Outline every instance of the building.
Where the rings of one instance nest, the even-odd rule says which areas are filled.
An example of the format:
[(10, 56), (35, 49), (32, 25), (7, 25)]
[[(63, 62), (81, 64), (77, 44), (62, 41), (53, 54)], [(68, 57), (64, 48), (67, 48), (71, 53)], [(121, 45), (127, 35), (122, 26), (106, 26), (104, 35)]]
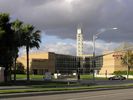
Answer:
[[(30, 66), (30, 72), (33, 74), (44, 74), (45, 72), (58, 73), (72, 73), (77, 71), (77, 70), (80, 66), (80, 58), (75, 56), (67, 55), (60, 54), (56, 54), (52, 52), (47, 52), (49, 53), (34, 53), (30, 54), (29, 58)], [(18, 58), (18, 61), (23, 63), (25, 67), (26, 70), (26, 57), (25, 55), (23, 56)]]
[(104, 52), (103, 57), (103, 65), (102, 65), (100, 70), (99, 73), (99, 74), (103, 74), (101, 75), (106, 74), (112, 74), (116, 71), (127, 71), (127, 65), (125, 65), (122, 63), (122, 59), (121, 59), (125, 54), (125, 52), (119, 51), (121, 52), (116, 52), (112, 51), (114, 52), (109, 51), (105, 51), (107, 52)]
[(71, 73), (76, 72), (79, 67), (80, 69), (80, 57), (73, 56), (69, 55), (57, 54), (55, 54), (55, 70), (61, 73)]
[[(82, 73), (88, 73), (92, 72), (93, 68), (92, 69), (93, 65), (92, 67), (93, 60), (93, 56), (91, 55), (86, 54), (88, 55), (84, 54), (83, 53), (83, 33), (81, 27), (78, 27), (77, 32), (77, 56), (80, 57), (80, 69)], [(97, 58), (96, 56), (96, 65), (95, 70), (99, 70), (100, 67), (101, 69), (102, 63), (102, 59), (103, 61), (102, 57), (98, 56)]]
[(83, 55), (84, 62), (84, 66), (83, 64), (85, 71), (85, 73), (92, 73), (93, 71), (93, 69), (99, 71), (101, 68), (103, 64), (103, 56), (102, 55), (100, 56), (96, 56), (95, 59), (95, 68), (93, 68), (93, 56), (91, 55), (87, 56), (89, 55), (85, 55), (84, 57)]
[[(131, 50), (132, 51), (133, 50), (133, 46), (132, 43), (129, 43), (125, 42), (123, 43), (113, 51), (105, 51), (103, 54), (103, 65), (102, 65), (100, 70), (99, 73), (100, 74), (112, 74), (116, 71), (127, 71), (128, 69), (127, 63), (126, 65), (124, 64), (123, 63), (121, 58), (124, 56), (127, 51), (127, 50)], [(133, 70), (133, 68), (129, 69), (132, 70)]]
[[(94, 71), (92, 70), (96, 70), (99, 74), (112, 74), (116, 71), (127, 71), (127, 65), (124, 65), (122, 62), (122, 61), (121, 57), (125, 55), (125, 52), (122, 51), (128, 48), (130, 48), (133, 49), (132, 46), (133, 48), (133, 45), (130, 43), (125, 43), (127, 42), (122, 43), (119, 47), (114, 50), (113, 52), (109, 51), (104, 52), (103, 55), (99, 56), (95, 56), (95, 68), (93, 68), (93, 56), (91, 55), (87, 56), (89, 55), (84, 55), (83, 52), (83, 33), (80, 27), (79, 29), (78, 27), (77, 32), (77, 56), (80, 57), (81, 57), (80, 62), (80, 71), (81, 69), (84, 74), (84, 72), (87, 73), (85, 72), (89, 73)], [(120, 52), (115, 52), (118, 51)]]
[(81, 28), (78, 28), (77, 31), (77, 56), (82, 56), (83, 54), (83, 34)]
[[(99, 74), (112, 74), (116, 71), (126, 71), (127, 69), (127, 65), (123, 65), (122, 62), (121, 57), (126, 53), (122, 51), (126, 48), (130, 47), (132, 46), (127, 43), (124, 43), (117, 48), (116, 51), (106, 51), (102, 54), (104, 55), (96, 56), (95, 57), (95, 68), (93, 68), (93, 56), (91, 55), (84, 55), (83, 52), (83, 33), (80, 27), (79, 29), (78, 27), (77, 32), (77, 56), (67, 55), (61, 54), (57, 54), (52, 52), (44, 53), (34, 53), (30, 54), (29, 58), (30, 66), (30, 72), (34, 74), (44, 74), (45, 72), (58, 73), (71, 73), (76, 72), (80, 70), (81, 73), (91, 73), (94, 71), (92, 70), (97, 70)], [(26, 70), (26, 56), (23, 56), (18, 58), (18, 61), (23, 63)]]

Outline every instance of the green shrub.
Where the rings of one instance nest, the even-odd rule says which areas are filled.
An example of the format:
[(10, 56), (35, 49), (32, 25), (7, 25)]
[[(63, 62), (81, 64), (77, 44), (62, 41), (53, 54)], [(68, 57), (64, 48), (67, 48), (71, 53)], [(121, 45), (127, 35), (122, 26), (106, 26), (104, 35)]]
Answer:
[[(127, 71), (116, 71), (112, 74), (117, 75), (126, 75), (127, 73)], [(130, 70), (129, 75), (133, 75), (133, 71), (131, 71)]]
[[(16, 65), (16, 74), (25, 74), (25, 71), (24, 66), (21, 62), (17, 62)], [(14, 72), (14, 68), (12, 71), (12, 75)]]

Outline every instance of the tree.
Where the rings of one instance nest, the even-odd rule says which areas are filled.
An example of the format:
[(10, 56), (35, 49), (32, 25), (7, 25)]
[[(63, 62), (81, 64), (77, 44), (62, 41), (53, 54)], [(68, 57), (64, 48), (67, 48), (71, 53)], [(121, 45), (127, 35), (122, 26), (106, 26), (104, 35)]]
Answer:
[(5, 68), (4, 75), (5, 82), (8, 81), (12, 80), (11, 79), (11, 67), (13, 63), (14, 53), (14, 34), (11, 28), (10, 17), (9, 19), (9, 14), (4, 13), (0, 13), (0, 66)]
[(125, 65), (127, 65), (127, 79), (131, 68), (133, 68), (133, 54), (132, 50), (126, 50), (128, 51), (124, 53), (126, 54), (122, 57), (122, 63)]
[(14, 23), (13, 21), (11, 25), (12, 25), (12, 28), (14, 32), (14, 42), (15, 40), (14, 49), (14, 72), (13, 70), (14, 74), (14, 81), (16, 81), (16, 61), (18, 57), (19, 48), (24, 45), (22, 44), (21, 40), (22, 34), (22, 28), (23, 22), (22, 22), (17, 19), (16, 21), (15, 19)]
[[(29, 49), (34, 47), (39, 48), (40, 38), (40, 31), (35, 29), (32, 25), (27, 24), (23, 24), (21, 21), (17, 20), (13, 22), (10, 21), (10, 19), (9, 14), (4, 13), (0, 13), (0, 65), (1, 67), (5, 67), (4, 75), (5, 81), (11, 80), (11, 67), (13, 64), (14, 61), (15, 63), (15, 71), (16, 69), (16, 60), (18, 56), (19, 48), (23, 46), (26, 46), (27, 60), (27, 80), (29, 80)], [(16, 73), (14, 73), (14, 80), (16, 80)]]
[(39, 48), (39, 43), (41, 42), (40, 37), (40, 31), (39, 30), (35, 30), (34, 26), (28, 24), (24, 25), (23, 26), (22, 31), (23, 29), (22, 37), (22, 41), (24, 46), (26, 46), (26, 50), (27, 60), (27, 80), (28, 82), (30, 80), (29, 73), (30, 75), (29, 71), (30, 73), (29, 68), (29, 49), (31, 48), (35, 48), (33, 47)]
[(24, 65), (20, 62), (16, 62), (16, 70), (14, 70), (12, 71), (14, 74), (14, 71), (17, 71), (15, 73), (17, 74), (25, 74), (25, 72)]

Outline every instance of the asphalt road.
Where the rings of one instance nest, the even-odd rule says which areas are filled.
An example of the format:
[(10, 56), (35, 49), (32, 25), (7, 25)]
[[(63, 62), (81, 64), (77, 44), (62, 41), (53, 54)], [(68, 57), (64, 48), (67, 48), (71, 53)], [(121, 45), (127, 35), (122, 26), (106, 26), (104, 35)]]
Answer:
[(51, 95), (39, 96), (25, 97), (17, 98), (1, 99), (2, 100), (133, 100), (133, 89), (122, 89), (118, 90), (109, 90), (103, 91), (87, 92), (78, 93), (62, 94)]

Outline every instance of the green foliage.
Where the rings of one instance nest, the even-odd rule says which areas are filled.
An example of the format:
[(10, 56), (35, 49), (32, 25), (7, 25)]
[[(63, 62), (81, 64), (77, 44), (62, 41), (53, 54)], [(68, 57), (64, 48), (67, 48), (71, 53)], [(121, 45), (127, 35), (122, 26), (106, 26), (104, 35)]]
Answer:
[(21, 62), (17, 62), (16, 65), (16, 70), (14, 70), (11, 72), (14, 73), (14, 71), (16, 71), (16, 74), (25, 74), (25, 71), (24, 66)]
[[(30, 86), (30, 85), (25, 88), (27, 89), (12, 89), (0, 90), (0, 94), (4, 94), (17, 93), (21, 93), (36, 92), (41, 92), (56, 91), (64, 91), (62, 92), (66, 91), (70, 91), (85, 90), (89, 90), (87, 91), (91, 90), (90, 91), (94, 90), (105, 89), (105, 88), (108, 89), (115, 89), (122, 88), (120, 89), (124, 88), (123, 89), (127, 88), (131, 88), (133, 85), (133, 84), (129, 84), (113, 85), (93, 85), (93, 84), (90, 86), (83, 85), (79, 85), (76, 83), (71, 85), (70, 83), (70, 85), (58, 83), (57, 84), (53, 83), (54, 84), (49, 83), (48, 82), (48, 85), (46, 84), (38, 86)], [(50, 84), (50, 88), (49, 85), (49, 84)]]
[[(43, 80), (44, 75), (30, 75), (30, 78), (33, 79), (39, 80)], [(26, 79), (26, 74), (17, 74), (16, 77), (19, 81), (20, 80)]]
[[(127, 75), (127, 71), (116, 71), (112, 74), (117, 75)], [(133, 71), (131, 71), (130, 70), (129, 75), (133, 75)]]
[(10, 67), (8, 66), (12, 65), (13, 59), (13, 52), (14, 38), (13, 39), (14, 35), (13, 32), (11, 28), (11, 25), (9, 21), (10, 17), (9, 19), (9, 14), (4, 13), (0, 13), (0, 47), (1, 45), (0, 52), (0, 66), (5, 67)]
[(17, 19), (16, 21), (15, 19), (15, 21), (11, 23), (12, 27), (13, 30), (15, 35), (14, 34), (15, 44), (17, 48), (23, 46), (22, 42), (23, 43), (21, 40), (22, 40), (22, 35), (23, 29), (22, 31), (23, 22), (22, 22)]
[(15, 56), (14, 52), (16, 49), (14, 47), (14, 33), (11, 27), (10, 19), (9, 14), (4, 13), (0, 13), (0, 66), (5, 67), (5, 73), (4, 71), (5, 81), (12, 79), (9, 77), (11, 73), (11, 70), (10, 70), (13, 63), (14, 56)]
[(25, 24), (27, 25), (23, 25), (22, 30), (23, 30), (22, 35), (22, 39), (21, 37), (23, 46), (27, 47), (26, 48), (27, 62), (27, 80), (28, 82), (30, 78), (28, 77), (30, 77), (29, 74), (29, 49), (34, 48), (34, 47), (39, 48), (39, 43), (41, 42), (40, 37), (40, 31), (39, 30), (35, 30), (34, 26), (33, 26), (29, 24)]
[[(93, 79), (93, 75), (91, 74), (87, 74), (89, 75), (86, 74), (84, 75), (80, 75), (80, 78), (83, 80)], [(107, 78), (98, 77), (94, 77), (97, 79), (105, 79)]]
[[(28, 52), (29, 52), (29, 48), (33, 48), (34, 47), (39, 48), (40, 38), (39, 30), (35, 30), (35, 29), (32, 25), (26, 24), (22, 24), (24, 23), (18, 20), (18, 19), (13, 22), (10, 21), (10, 19), (9, 14), (5, 13), (0, 13), (0, 66), (5, 67), (5, 77), (9, 76), (8, 73), (11, 73), (11, 66), (13, 66), (14, 61), (16, 64), (16, 60), (18, 56), (19, 48), (23, 46), (26, 46)], [(6, 78), (5, 80), (7, 80)]]
[(133, 54), (132, 50), (128, 50), (122, 58), (122, 63), (126, 65), (128, 65), (129, 68), (133, 67)]
[(39, 48), (39, 43), (41, 42), (40, 37), (40, 31), (39, 30), (35, 30), (34, 26), (33, 26), (29, 24), (26, 24), (22, 26), (22, 32), (23, 30), (22, 35), (22, 41), (24, 46), (28, 46), (27, 45), (31, 48), (32, 48), (34, 47)]

